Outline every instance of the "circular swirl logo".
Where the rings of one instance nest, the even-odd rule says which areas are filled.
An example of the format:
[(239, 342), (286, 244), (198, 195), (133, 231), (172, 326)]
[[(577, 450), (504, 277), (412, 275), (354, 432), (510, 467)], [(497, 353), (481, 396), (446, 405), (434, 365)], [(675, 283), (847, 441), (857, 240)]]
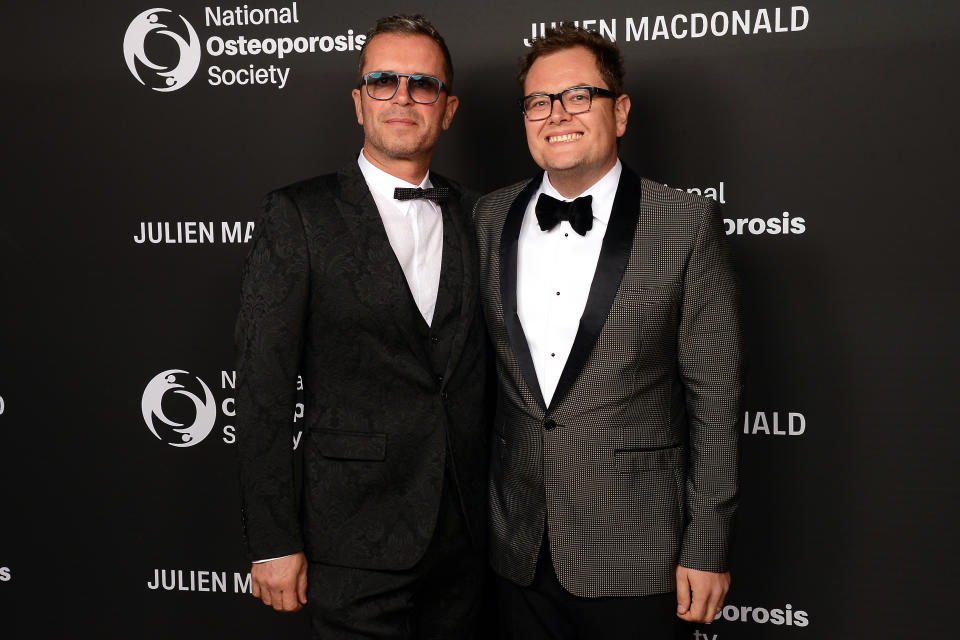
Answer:
[[(175, 15), (169, 10), (162, 8), (152, 8), (137, 15), (127, 28), (124, 38), (123, 47), (125, 61), (132, 75), (142, 84), (160, 92), (168, 92), (183, 88), (193, 77), (199, 68), (201, 53), (201, 45), (196, 32), (192, 26), (182, 15), (178, 15), (186, 29), (187, 38), (171, 30), (169, 26), (161, 21), (161, 14)], [(146, 53), (147, 41), (157, 36), (163, 36), (173, 41), (177, 49), (176, 63), (172, 65), (158, 64), (149, 58)], [(148, 75), (149, 84), (141, 76), (141, 72)]]
[[(174, 447), (188, 447), (196, 445), (207, 437), (213, 429), (216, 417), (216, 404), (212, 393), (209, 388), (201, 379), (182, 370), (173, 369), (162, 372), (149, 381), (144, 391), (141, 405), (143, 418), (147, 427), (156, 438)], [(188, 420), (179, 422), (167, 416), (164, 407), (164, 397), (170, 394), (184, 398), (187, 402), (181, 401), (180, 413), (190, 416)], [(189, 390), (178, 380), (178, 376), (186, 376), (192, 385), (195, 380), (203, 394), (203, 398)]]

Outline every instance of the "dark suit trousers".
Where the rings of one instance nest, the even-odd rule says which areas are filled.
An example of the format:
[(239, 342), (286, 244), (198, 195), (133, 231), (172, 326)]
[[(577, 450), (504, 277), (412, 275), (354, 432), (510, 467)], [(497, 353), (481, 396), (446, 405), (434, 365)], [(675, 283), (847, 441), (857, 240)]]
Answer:
[(500, 621), (500, 640), (674, 640), (678, 634), (676, 592), (646, 596), (585, 598), (571, 594), (559, 583), (553, 567), (548, 541), (544, 537), (533, 583), (525, 588), (503, 577), (497, 577), (497, 599)]
[(412, 569), (400, 571), (367, 570), (314, 563), (309, 564), (308, 583), (308, 598), (312, 619), (313, 637), (317, 640), (357, 640), (361, 639), (394, 640), (469, 640), (476, 637), (487, 565), (486, 554), (475, 549), (465, 522), (457, 492), (447, 468), (436, 527), (424, 556)]

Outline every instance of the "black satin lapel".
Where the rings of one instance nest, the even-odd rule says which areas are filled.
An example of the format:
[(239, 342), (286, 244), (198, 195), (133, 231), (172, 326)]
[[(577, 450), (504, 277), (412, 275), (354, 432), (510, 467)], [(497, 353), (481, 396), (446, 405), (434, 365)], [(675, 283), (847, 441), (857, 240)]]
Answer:
[(357, 295), (361, 302), (373, 308), (382, 307), (385, 299), (390, 309), (391, 319), (396, 323), (412, 350), (429, 368), (430, 362), (423, 339), (418, 330), (418, 324), (425, 324), (411, 293), (401, 266), (391, 245), (375, 202), (358, 166), (354, 164), (339, 170), (340, 196), (337, 201), (340, 213), (356, 241), (354, 253), (361, 267), (355, 288)]
[(641, 184), (640, 178), (624, 165), (607, 228), (601, 247), (599, 259), (583, 314), (571, 350), (560, 377), (551, 402), (551, 408), (558, 405), (573, 385), (587, 360), (604, 325), (611, 306), (619, 287), (631, 253), (640, 212)]
[(506, 217), (500, 239), (500, 289), (504, 321), (513, 352), (516, 357), (527, 386), (542, 408), (546, 408), (528, 344), (517, 312), (517, 292), (518, 240), (526, 208), (533, 194), (539, 188), (543, 175), (542, 171), (539, 176), (534, 178), (515, 198)]

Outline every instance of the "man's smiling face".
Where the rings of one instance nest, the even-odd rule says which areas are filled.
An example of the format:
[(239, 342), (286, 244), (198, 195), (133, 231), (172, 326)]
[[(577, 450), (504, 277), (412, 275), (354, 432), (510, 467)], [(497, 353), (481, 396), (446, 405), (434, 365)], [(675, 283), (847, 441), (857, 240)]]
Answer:
[[(559, 100), (554, 101), (550, 117), (539, 121), (524, 120), (529, 150), (534, 161), (550, 174), (551, 182), (560, 189), (560, 182), (570, 182), (587, 188), (593, 184), (615, 165), (617, 157), (617, 138), (625, 133), (630, 103), (626, 94), (615, 98), (594, 96), (592, 107), (588, 112), (573, 115), (567, 114)], [(536, 93), (557, 93), (574, 86), (592, 86), (609, 89), (599, 71), (594, 54), (584, 47), (576, 46), (539, 57), (534, 61), (527, 74), (524, 84), (524, 96)]]

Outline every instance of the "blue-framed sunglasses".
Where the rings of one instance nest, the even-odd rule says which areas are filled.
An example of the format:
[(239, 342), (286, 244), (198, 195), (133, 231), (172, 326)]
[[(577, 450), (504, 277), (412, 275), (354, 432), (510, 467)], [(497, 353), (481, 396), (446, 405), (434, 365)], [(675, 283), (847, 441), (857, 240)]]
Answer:
[(440, 91), (446, 87), (439, 78), (421, 74), (408, 74), (383, 71), (366, 72), (362, 77), (368, 96), (373, 99), (383, 101), (392, 99), (400, 88), (400, 79), (403, 77), (407, 78), (407, 91), (410, 98), (413, 102), (421, 104), (433, 104), (439, 99)]

